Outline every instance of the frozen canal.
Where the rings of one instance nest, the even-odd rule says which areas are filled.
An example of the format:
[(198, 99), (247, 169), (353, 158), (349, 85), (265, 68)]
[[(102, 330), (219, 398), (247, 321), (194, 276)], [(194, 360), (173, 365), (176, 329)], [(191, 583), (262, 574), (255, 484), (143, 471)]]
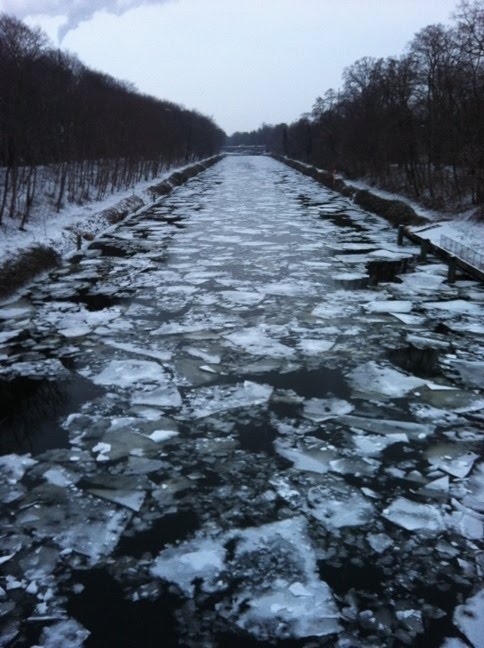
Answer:
[(313, 647), (484, 646), (483, 534), (484, 470), (480, 455), (483, 427), (484, 289), (472, 281), (446, 284), (446, 267), (433, 259), (417, 265), (415, 247), (396, 247), (396, 234), (389, 225), (278, 162), (264, 157), (236, 157), (223, 160), (147, 211), (111, 229), (64, 266), (0, 307), (1, 402), (0, 471), (0, 646), (74, 647), (79, 646), (298, 646)]

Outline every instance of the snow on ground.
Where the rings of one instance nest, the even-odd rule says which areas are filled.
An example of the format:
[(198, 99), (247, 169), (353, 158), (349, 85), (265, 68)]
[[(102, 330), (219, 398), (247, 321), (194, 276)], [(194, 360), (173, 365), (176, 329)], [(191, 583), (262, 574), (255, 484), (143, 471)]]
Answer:
[(401, 195), (377, 188), (363, 181), (357, 181), (351, 180), (348, 184), (356, 188), (370, 191), (376, 195), (389, 200), (399, 200), (409, 205), (420, 216), (428, 220), (429, 224), (414, 227), (410, 229), (423, 238), (427, 238), (435, 245), (447, 248), (442, 241), (442, 237), (446, 237), (457, 244), (464, 246), (482, 256), (482, 261), (484, 265), (484, 224), (471, 219), (473, 209), (466, 210), (452, 217), (439, 211), (425, 208), (415, 201)]
[(66, 204), (58, 214), (46, 197), (36, 205), (28, 219), (24, 231), (19, 230), (19, 219), (12, 220), (6, 217), (0, 227), (0, 263), (22, 251), (35, 245), (45, 245), (53, 247), (56, 251), (63, 255), (75, 249), (76, 245), (76, 236), (75, 229), (96, 234), (110, 226), (101, 212), (113, 207), (119, 202), (134, 196), (139, 197), (146, 205), (153, 202), (149, 192), (149, 188), (165, 180), (174, 172), (184, 170), (188, 165), (177, 167), (171, 167), (155, 178), (139, 182), (128, 188), (117, 191), (108, 195), (103, 200), (87, 202), (83, 205), (73, 204)]
[[(102, 200), (89, 202), (83, 205), (67, 204), (59, 213), (45, 200), (34, 209), (26, 225), (26, 231), (19, 231), (18, 220), (12, 221), (6, 217), (0, 228), (0, 263), (33, 245), (49, 245), (62, 255), (74, 250), (76, 246), (76, 231), (80, 230), (97, 234), (106, 229), (109, 225), (102, 213), (122, 200), (135, 196), (141, 198), (146, 205), (152, 202), (149, 191), (150, 187), (167, 179), (173, 172), (183, 170), (186, 166), (169, 168), (154, 179), (140, 182), (127, 189), (123, 189), (109, 195)], [(351, 180), (350, 184), (356, 188), (368, 190), (377, 195), (387, 199), (404, 201), (414, 209), (416, 213), (430, 221), (428, 225), (411, 228), (414, 232), (427, 238), (435, 245), (441, 245), (443, 236), (458, 244), (469, 248), (479, 255), (483, 255), (482, 261), (484, 265), (484, 224), (470, 220), (470, 211), (463, 212), (450, 219), (445, 213), (424, 208), (416, 202), (406, 197), (374, 187), (363, 181)], [(226, 294), (228, 299), (239, 301), (245, 297), (245, 293)], [(255, 300), (255, 295), (250, 297)]]

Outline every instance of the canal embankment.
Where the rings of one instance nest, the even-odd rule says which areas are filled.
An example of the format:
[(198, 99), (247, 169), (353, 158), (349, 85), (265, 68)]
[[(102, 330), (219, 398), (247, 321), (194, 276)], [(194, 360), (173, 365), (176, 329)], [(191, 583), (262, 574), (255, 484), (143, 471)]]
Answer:
[(222, 159), (224, 155), (217, 155), (174, 170), (157, 181), (147, 186), (143, 183), (133, 189), (130, 194), (102, 209), (81, 218), (73, 214), (72, 221), (66, 224), (59, 215), (52, 216), (52, 221), (65, 224), (59, 224), (56, 231), (46, 225), (45, 218), (39, 223), (31, 222), (28, 231), (22, 232), (21, 238), (16, 239), (0, 260), (0, 299), (7, 297), (37, 276), (60, 265), (63, 255), (81, 247), (111, 226), (154, 205), (159, 199), (170, 194), (174, 189), (215, 164)]
[[(421, 247), (420, 258), (425, 261), (427, 254), (433, 254), (448, 263), (448, 282), (454, 282), (459, 271), (479, 281), (484, 281), (484, 254), (473, 247), (471, 241), (468, 245), (458, 242), (452, 232), (433, 236), (444, 223), (447, 230), (451, 221), (447, 220), (442, 223), (433, 223), (426, 217), (418, 212), (409, 204), (402, 200), (383, 197), (372, 191), (354, 185), (331, 172), (316, 167), (284, 156), (273, 154), (273, 158), (315, 180), (322, 185), (349, 198), (361, 208), (384, 218), (393, 226), (398, 228), (398, 244), (403, 246), (405, 239)], [(471, 228), (473, 232), (477, 229), (481, 230), (478, 238), (484, 239), (484, 226), (474, 223)]]

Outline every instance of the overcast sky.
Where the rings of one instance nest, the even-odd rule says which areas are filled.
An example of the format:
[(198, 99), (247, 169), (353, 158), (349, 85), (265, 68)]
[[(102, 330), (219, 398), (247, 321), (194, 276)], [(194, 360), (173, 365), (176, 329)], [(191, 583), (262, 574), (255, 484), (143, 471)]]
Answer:
[(140, 91), (197, 109), (213, 118), (229, 134), (237, 130), (252, 130), (264, 123), (290, 122), (311, 109), (316, 98), (330, 88), (340, 88), (343, 69), (362, 56), (382, 57), (401, 54), (416, 32), (427, 25), (440, 22), (447, 24), (458, 0), (0, 0), (0, 8), (44, 29), (56, 45), (77, 54), (85, 64), (119, 78), (133, 82)]

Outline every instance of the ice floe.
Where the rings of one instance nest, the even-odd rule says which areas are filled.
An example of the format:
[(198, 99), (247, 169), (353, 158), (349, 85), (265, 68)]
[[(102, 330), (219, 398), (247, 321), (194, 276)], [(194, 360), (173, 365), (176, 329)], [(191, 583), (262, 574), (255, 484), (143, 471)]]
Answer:
[(476, 648), (484, 648), (484, 590), (481, 590), (468, 599), (464, 604), (457, 607), (454, 614), (453, 620), (456, 625), (472, 644)]
[(166, 373), (158, 363), (150, 361), (130, 360), (113, 360), (106, 366), (104, 370), (92, 378), (93, 382), (98, 385), (117, 386), (123, 388), (128, 388), (140, 383), (154, 383), (161, 382), (165, 383), (167, 379)]
[(409, 531), (413, 531), (437, 533), (445, 531), (446, 526), (442, 514), (439, 508), (433, 505), (419, 503), (404, 497), (397, 497), (382, 513), (383, 517), (397, 525)]
[(265, 404), (269, 399), (273, 390), (270, 386), (248, 381), (244, 381), (233, 386), (229, 385), (225, 386), (217, 386), (209, 388), (202, 388), (191, 390), (187, 395), (187, 403), (182, 411), (186, 416), (190, 412), (193, 417), (197, 419), (206, 417), (217, 413), (239, 408), (245, 408), (253, 406)]

